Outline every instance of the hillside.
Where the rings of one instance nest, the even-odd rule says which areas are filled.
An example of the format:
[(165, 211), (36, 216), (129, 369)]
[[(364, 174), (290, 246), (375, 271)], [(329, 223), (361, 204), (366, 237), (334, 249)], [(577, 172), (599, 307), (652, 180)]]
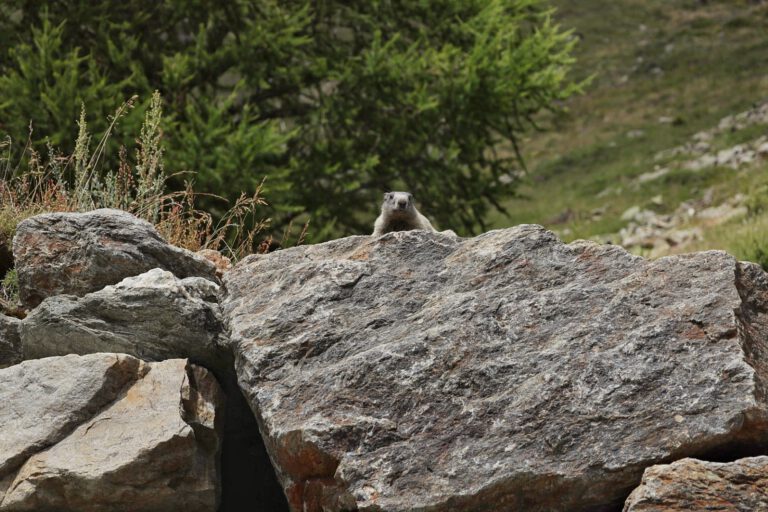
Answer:
[(708, 248), (727, 249), (741, 258), (767, 263), (768, 237), (760, 234), (768, 224), (762, 205), (767, 202), (768, 166), (767, 154), (768, 107), (761, 108), (768, 96), (768, 3), (751, 1), (635, 0), (586, 0), (579, 2), (552, 0), (558, 22), (579, 37), (577, 78), (593, 77), (584, 94), (568, 103), (568, 118), (550, 120), (555, 130), (533, 134), (522, 144), (529, 169), (522, 198), (507, 203), (511, 216), (493, 218), (494, 228), (529, 222), (542, 224), (569, 240), (588, 237), (623, 244), (633, 251), (650, 256)]

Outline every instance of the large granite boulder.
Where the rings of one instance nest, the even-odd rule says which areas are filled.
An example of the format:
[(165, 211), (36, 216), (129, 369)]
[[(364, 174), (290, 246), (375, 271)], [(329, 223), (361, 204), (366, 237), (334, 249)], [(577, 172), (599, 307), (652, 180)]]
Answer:
[(668, 465), (653, 466), (645, 470), (641, 484), (630, 496), (625, 505), (624, 512), (681, 512), (704, 511), (754, 512), (768, 510), (768, 457), (760, 456), (741, 459), (728, 463), (707, 462), (689, 458), (680, 460)]
[(379, 238), (361, 236), (246, 258), (224, 276), (226, 294), (222, 304), (236, 358), (240, 386), (247, 395), (292, 510), (569, 511), (616, 510), (639, 481), (645, 467), (684, 456), (741, 449), (764, 449), (768, 435), (766, 399), (768, 320), (768, 279), (757, 266), (740, 263), (723, 252), (707, 252), (647, 261), (616, 247), (584, 242), (564, 244), (542, 227), (526, 225), (469, 239), (421, 231), (391, 233)]
[(20, 334), (20, 329), (21, 321), (17, 318), (5, 315), (0, 311), (0, 368), (15, 364), (21, 361), (22, 357), (22, 352)]
[(127, 277), (138, 275), (154, 268), (166, 269), (181, 278), (202, 277), (215, 281), (216, 266), (205, 258), (165, 242), (151, 224), (123, 211), (110, 209), (100, 209), (85, 213), (54, 213), (35, 216), (18, 223), (13, 243), (13, 250), (18, 277), (20, 298), (23, 305), (29, 308), (37, 306), (44, 298), (60, 294), (71, 294), (80, 296), (118, 282)]
[(210, 369), (223, 373), (231, 367), (231, 354), (227, 348), (217, 300), (219, 286), (211, 281), (197, 277), (179, 279), (170, 272), (159, 269), (154, 269), (137, 276), (127, 278), (118, 283), (80, 297), (72, 295), (59, 295), (47, 298), (22, 321), (21, 336), (24, 358), (28, 359), (69, 354), (87, 354), (97, 352), (116, 352), (129, 354), (145, 360), (156, 361), (172, 358), (187, 358)]
[(219, 494), (218, 463), (220, 444), (222, 394), (217, 382), (207, 370), (180, 359), (147, 364), (130, 356), (117, 354), (94, 354), (86, 356), (74, 355), (27, 361), (0, 371), (0, 502), (0, 511), (154, 511), (161, 510), (216, 511)]

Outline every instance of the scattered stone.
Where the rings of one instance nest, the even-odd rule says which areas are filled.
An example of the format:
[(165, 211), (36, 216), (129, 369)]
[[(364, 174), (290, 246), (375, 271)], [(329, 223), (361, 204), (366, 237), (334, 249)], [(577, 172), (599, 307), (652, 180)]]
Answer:
[[(668, 254), (672, 247), (679, 249), (703, 239), (704, 233), (702, 227), (716, 226), (747, 214), (747, 208), (744, 204), (748, 198), (742, 194), (737, 194), (722, 204), (715, 206), (710, 206), (713, 200), (713, 189), (708, 189), (701, 199), (683, 202), (672, 214), (658, 214), (649, 210), (642, 210), (636, 206), (627, 210), (622, 218), (630, 222), (618, 232), (620, 245), (628, 249), (642, 249), (646, 255), (652, 258)], [(693, 223), (699, 224), (694, 226), (689, 225)]]
[(681, 167), (684, 169), (693, 171), (697, 172), (703, 169), (712, 167), (718, 164), (718, 158), (716, 155), (708, 154), (704, 154), (697, 158), (684, 162)]
[(642, 209), (638, 206), (634, 206), (629, 208), (622, 214), (621, 219), (627, 221), (632, 221), (637, 223), (653, 225), (657, 227), (668, 227), (670, 221), (650, 210)]
[(640, 183), (644, 183), (652, 181), (664, 176), (670, 172), (670, 169), (666, 167), (660, 167), (656, 166), (658, 167), (652, 172), (644, 173), (638, 176), (637, 181)]
[(155, 268), (165, 269), (182, 278), (196, 276), (216, 281), (214, 265), (204, 258), (165, 242), (151, 224), (121, 210), (102, 209), (84, 213), (54, 213), (35, 216), (19, 223), (13, 243), (13, 250), (18, 274), (20, 298), (23, 305), (29, 308), (35, 307), (46, 297), (61, 294), (83, 295)]
[(752, 512), (768, 510), (768, 457), (761, 456), (741, 459), (730, 463), (718, 463), (686, 458), (667, 465), (656, 465), (645, 470), (641, 485), (635, 489), (625, 503), (624, 512), (682, 512), (712, 510), (742, 512)]
[(696, 228), (671, 230), (665, 234), (664, 241), (670, 247), (682, 246), (702, 239), (704, 235), (700, 227), (694, 227)]
[(678, 147), (669, 148), (662, 150), (658, 152), (654, 155), (654, 160), (659, 161), (668, 160), (685, 153), (686, 149), (684, 146), (676, 146)]
[(622, 187), (616, 187), (613, 186), (605, 188), (596, 195), (597, 198), (602, 198), (606, 197), (610, 195), (618, 195), (622, 193), (623, 189)]
[(768, 101), (756, 105), (749, 109), (740, 113), (724, 117), (719, 123), (714, 133), (720, 133), (738, 131), (753, 125), (768, 124)]
[(733, 219), (746, 216), (748, 212), (748, 208), (743, 205), (727, 203), (724, 203), (718, 206), (703, 209), (696, 214), (698, 218), (706, 221), (710, 221), (716, 224), (721, 224)]
[(753, 162), (756, 156), (756, 152), (750, 149), (745, 144), (741, 144), (722, 150), (717, 153), (717, 165), (734, 168), (737, 169), (742, 166)]
[(173, 358), (189, 358), (194, 362), (218, 371), (220, 376), (230, 368), (231, 356), (227, 348), (217, 298), (219, 286), (213, 282), (200, 277), (178, 278), (168, 271), (154, 269), (137, 276), (127, 278), (117, 284), (83, 296), (61, 295), (47, 298), (23, 320), (21, 330), (21, 336), (24, 358), (29, 359), (70, 354), (87, 354), (97, 352), (116, 352), (129, 354), (144, 360), (157, 361)]
[(19, 363), (22, 359), (22, 348), (19, 330), (21, 322), (18, 318), (5, 315), (0, 312), (0, 368), (2, 368)]
[(645, 132), (642, 130), (637, 129), (639, 130), (631, 130), (626, 133), (627, 138), (632, 139), (636, 139), (641, 138), (645, 136)]
[(634, 220), (636, 216), (640, 213), (641, 209), (639, 205), (634, 205), (623, 212), (621, 216), (621, 220), (627, 221)]
[(218, 460), (220, 444), (222, 394), (216, 381), (205, 369), (191, 365), (185, 360), (171, 360), (155, 363), (144, 363), (130, 356), (110, 354), (96, 354), (88, 356), (69, 356), (30, 361), (0, 371), (0, 392), (4, 395), (0, 418), (2, 460), (0, 468), (8, 485), (0, 495), (0, 511), (56, 510), (60, 512), (181, 510), (190, 511), (216, 511), (219, 497)]
[(240, 384), (251, 404), (293, 510), (524, 510), (530, 512), (616, 509), (639, 483), (644, 468), (677, 457), (742, 447), (758, 450), (768, 437), (763, 386), (768, 370), (758, 359), (768, 335), (768, 277), (760, 268), (716, 251), (646, 261), (619, 248), (581, 241), (565, 245), (541, 227), (525, 225), (464, 239), (419, 231), (388, 234), (378, 239), (353, 237), (246, 258), (225, 275), (224, 311), (231, 333)]
[[(729, 132), (742, 130), (753, 125), (768, 124), (768, 100), (747, 111), (721, 119), (717, 127), (694, 134), (688, 142), (682, 145), (660, 151), (653, 157), (657, 161), (667, 161), (681, 155), (693, 157), (677, 165), (686, 170), (698, 171), (716, 166), (738, 169), (752, 164), (758, 156), (768, 155), (768, 136), (762, 136), (752, 141), (716, 151), (712, 148), (712, 142), (716, 136)], [(655, 179), (654, 172), (641, 174), (638, 178), (638, 182), (642, 183)], [(663, 118), (671, 122), (675, 121), (671, 118)]]
[(709, 131), (702, 131), (698, 132), (691, 137), (694, 142), (711, 142), (714, 137), (713, 133)]
[(72, 355), (56, 358), (28, 361), (0, 370), (0, 432), (0, 481), (33, 454), (62, 440), (78, 425), (90, 418), (106, 405), (113, 401), (128, 383), (135, 379), (140, 363), (130, 356), (97, 354), (91, 356), (81, 357)]

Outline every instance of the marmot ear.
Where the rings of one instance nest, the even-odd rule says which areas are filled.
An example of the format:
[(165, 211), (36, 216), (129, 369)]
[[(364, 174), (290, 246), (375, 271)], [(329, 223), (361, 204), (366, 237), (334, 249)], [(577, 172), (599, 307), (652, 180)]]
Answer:
[(410, 192), (408, 195), (409, 200), (413, 201), (413, 196)]
[(391, 193), (389, 192), (385, 193), (384, 194), (384, 199), (386, 200), (390, 198), (391, 197)]

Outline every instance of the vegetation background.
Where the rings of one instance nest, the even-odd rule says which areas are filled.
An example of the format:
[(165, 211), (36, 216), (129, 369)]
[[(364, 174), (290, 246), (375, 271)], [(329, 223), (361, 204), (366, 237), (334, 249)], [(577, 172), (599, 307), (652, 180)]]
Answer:
[[(233, 237), (220, 227), (246, 224), (280, 234), (311, 219), (308, 241), (369, 232), (382, 191), (411, 189), (421, 207), (439, 226), (465, 234), (532, 221), (556, 230), (564, 239), (589, 238), (619, 243), (647, 256), (714, 247), (768, 265), (767, 160), (759, 149), (767, 133), (768, 119), (758, 115), (718, 130), (724, 119), (762, 105), (768, 95), (768, 4), (755, 0), (441, 0), (432, 2), (178, 1), (139, 2), (3, 0), (0, 16), (0, 134), (6, 135), (0, 169), (8, 191), (27, 178), (27, 187), (64, 210), (106, 203), (142, 212), (156, 222), (183, 209), (185, 225), (166, 221), (166, 233), (178, 233), (178, 244), (194, 247), (225, 243)], [(716, 156), (739, 147), (752, 155), (735, 165)], [(161, 93), (157, 124), (149, 120), (154, 90)], [(64, 187), (51, 193), (42, 177), (60, 176)], [(23, 214), (6, 214), (6, 234)], [(239, 198), (238, 217), (225, 217)], [(253, 251), (258, 243), (251, 230), (247, 243)], [(714, 154), (702, 167), (690, 162)], [(709, 147), (690, 150), (699, 141)]]
[(586, 238), (619, 243), (637, 253), (654, 257), (695, 250), (724, 249), (741, 259), (756, 261), (768, 269), (768, 145), (768, 2), (757, 0), (552, 0), (556, 22), (574, 31), (580, 41), (573, 52), (578, 64), (573, 67), (573, 78), (594, 77), (584, 94), (568, 100), (569, 117), (559, 119), (557, 128), (544, 133), (531, 133), (520, 142), (530, 171), (519, 193), (528, 199), (506, 201), (509, 217), (491, 213), (490, 227), (503, 227), (524, 222), (542, 223), (566, 240)]
[[(74, 124), (84, 104), (87, 124), (97, 140), (109, 129), (95, 174), (105, 174), (120, 166), (120, 146), (131, 147), (155, 89), (163, 95), (162, 146), (168, 185), (182, 191), (190, 179), (193, 190), (235, 201), (241, 193), (252, 194), (263, 181), (273, 230), (280, 232), (293, 222), (312, 221), (311, 241), (369, 232), (383, 191), (410, 189), (439, 224), (468, 234), (485, 228), (487, 212), (515, 192), (520, 163), (514, 151), (497, 152), (496, 148), (511, 148), (539, 111), (555, 108), (579, 87), (566, 79), (573, 39), (550, 23), (546, 5), (539, 0), (438, 0), (433, 2), (241, 1), (76, 1), (46, 2), (6, 0), (0, 16), (0, 133), (10, 134), (9, 152), (20, 155), (31, 123), (31, 149), (45, 155), (48, 145), (67, 156), (74, 150)], [(198, 196), (198, 206), (220, 219), (227, 207), (213, 196)], [(110, 129), (115, 109), (132, 96), (137, 98)]]

